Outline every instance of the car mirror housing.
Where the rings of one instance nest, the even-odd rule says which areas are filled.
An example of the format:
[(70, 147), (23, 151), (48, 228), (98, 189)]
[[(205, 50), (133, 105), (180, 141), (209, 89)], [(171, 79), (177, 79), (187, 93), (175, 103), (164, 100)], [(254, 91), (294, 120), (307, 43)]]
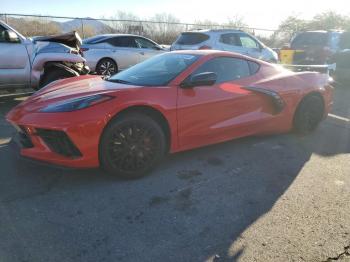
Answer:
[(190, 88), (198, 86), (210, 86), (215, 84), (217, 80), (217, 74), (213, 72), (202, 72), (204, 73), (199, 73), (189, 77), (187, 81), (187, 78), (181, 85), (182, 88)]
[(6, 41), (12, 43), (19, 43), (20, 41), (20, 40), (17, 34), (12, 31), (8, 30), (5, 30), (4, 35)]

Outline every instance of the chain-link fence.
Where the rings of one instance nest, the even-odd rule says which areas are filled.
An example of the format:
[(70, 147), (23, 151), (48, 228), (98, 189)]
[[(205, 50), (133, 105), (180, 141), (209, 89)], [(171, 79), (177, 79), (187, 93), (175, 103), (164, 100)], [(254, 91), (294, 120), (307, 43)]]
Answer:
[(66, 17), (16, 14), (0, 14), (0, 20), (4, 21), (11, 26), (24, 35), (30, 37), (35, 36), (52, 35), (72, 31), (76, 31), (84, 38), (100, 34), (115, 33), (127, 33), (143, 35), (161, 44), (171, 44), (181, 32), (198, 29), (241, 29), (254, 35), (268, 45), (276, 47), (285, 39), (281, 40), (279, 36), (281, 33), (286, 36), (286, 32), (281, 32), (271, 29), (267, 29), (244, 27), (235, 27), (226, 25), (214, 24), (200, 24), (182, 23), (158, 21), (136, 20), (99, 19), (87, 18)]

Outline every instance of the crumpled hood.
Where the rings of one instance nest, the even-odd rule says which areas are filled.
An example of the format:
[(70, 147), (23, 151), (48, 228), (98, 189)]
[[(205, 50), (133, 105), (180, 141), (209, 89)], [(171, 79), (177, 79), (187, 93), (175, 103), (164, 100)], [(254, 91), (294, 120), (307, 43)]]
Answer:
[(48, 36), (34, 37), (33, 40), (35, 42), (39, 41), (42, 42), (47, 42), (60, 43), (70, 47), (78, 49), (82, 44), (82, 40), (78, 33), (75, 31), (71, 32), (68, 32), (70, 33), (56, 35)]
[(31, 112), (36, 111), (41, 108), (50, 104), (60, 102), (68, 99), (82, 97), (97, 94), (106, 94), (113, 95), (119, 91), (129, 89), (142, 88), (142, 87), (109, 82), (104, 80), (99, 76), (85, 75), (87, 76), (81, 76), (59, 80), (52, 83), (40, 90), (35, 93), (29, 98), (17, 106), (24, 108), (27, 112)]
[(48, 36), (33, 37), (31, 40), (34, 46), (34, 50), (35, 54), (46, 53), (70, 53), (73, 51), (78, 54), (82, 41), (78, 33), (74, 31), (69, 33), (56, 35)]
[(50, 42), (44, 42), (38, 41), (34, 43), (34, 49), (36, 56), (37, 54), (46, 53), (69, 53), (75, 48), (70, 47), (60, 43)]

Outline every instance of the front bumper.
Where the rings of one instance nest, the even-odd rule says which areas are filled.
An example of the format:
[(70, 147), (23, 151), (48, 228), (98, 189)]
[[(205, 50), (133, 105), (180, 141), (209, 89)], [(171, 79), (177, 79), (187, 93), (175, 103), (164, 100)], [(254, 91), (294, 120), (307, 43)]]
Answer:
[(15, 126), (18, 132), (17, 139), (20, 145), (20, 154), (24, 157), (56, 165), (72, 168), (94, 168), (99, 166), (99, 161), (98, 148), (100, 136), (107, 121), (104, 121), (98, 118), (95, 119), (87, 114), (85, 118), (72, 113), (68, 116), (63, 113), (33, 113), (21, 114), (16, 108), (7, 115), (7, 120)]

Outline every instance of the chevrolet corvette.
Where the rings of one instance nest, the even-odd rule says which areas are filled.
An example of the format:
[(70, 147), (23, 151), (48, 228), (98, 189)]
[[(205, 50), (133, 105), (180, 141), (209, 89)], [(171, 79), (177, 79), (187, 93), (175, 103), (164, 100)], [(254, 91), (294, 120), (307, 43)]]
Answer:
[(57, 165), (75, 168), (92, 168), (101, 166), (111, 174), (124, 178), (136, 178), (146, 174), (168, 153), (173, 153), (253, 135), (261, 135), (294, 131), (303, 134), (313, 131), (329, 112), (333, 102), (332, 96), (333, 90), (328, 75), (314, 72), (292, 72), (278, 65), (271, 64), (245, 56), (233, 53), (209, 50), (177, 51), (158, 55), (117, 74), (107, 79), (103, 79), (99, 76), (83, 76), (55, 81), (38, 91), (7, 114), (7, 119), (18, 131), (18, 140), (21, 146), (21, 155), (37, 160)]

